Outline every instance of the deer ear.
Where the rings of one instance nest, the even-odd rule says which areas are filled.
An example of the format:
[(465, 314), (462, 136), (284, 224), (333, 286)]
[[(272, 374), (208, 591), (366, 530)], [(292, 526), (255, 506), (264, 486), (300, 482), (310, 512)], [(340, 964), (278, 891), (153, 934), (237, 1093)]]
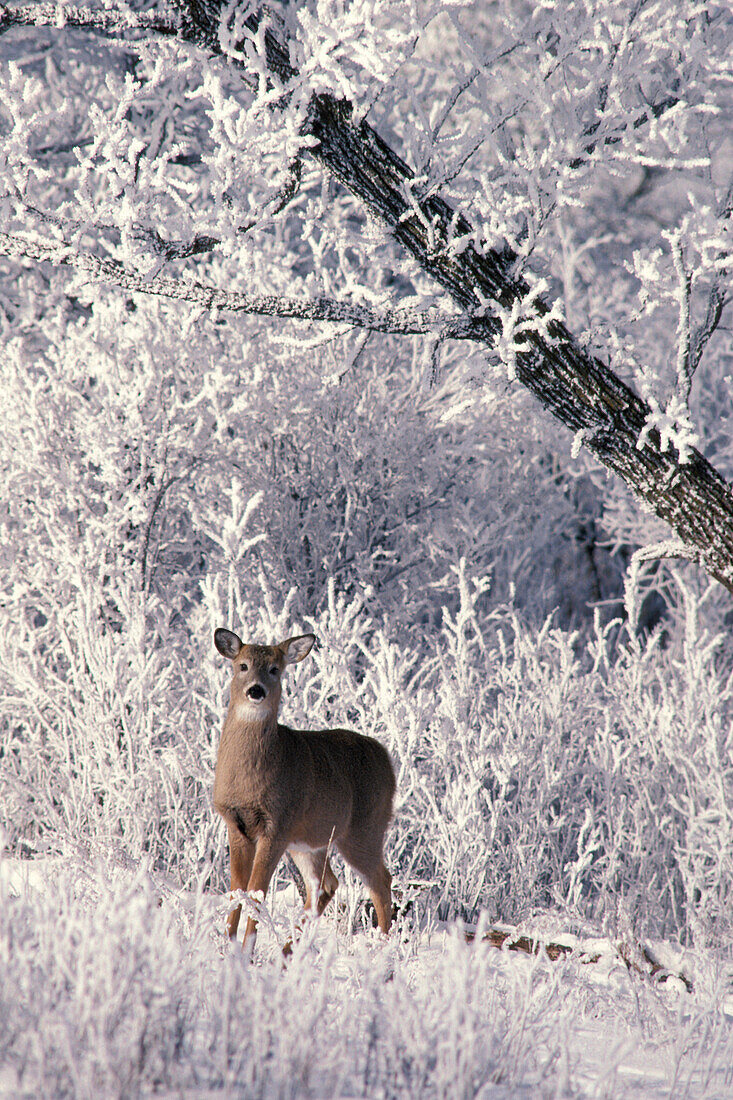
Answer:
[(233, 632), (224, 628), (218, 628), (214, 634), (214, 639), (216, 648), (221, 655), (226, 658), (232, 660), (237, 656), (241, 649), (243, 644), (240, 638)]
[(296, 636), (288, 639), (282, 643), (280, 647), (284, 653), (286, 665), (298, 662), (302, 660), (307, 656), (316, 640), (315, 635), (309, 633), (301, 636)]

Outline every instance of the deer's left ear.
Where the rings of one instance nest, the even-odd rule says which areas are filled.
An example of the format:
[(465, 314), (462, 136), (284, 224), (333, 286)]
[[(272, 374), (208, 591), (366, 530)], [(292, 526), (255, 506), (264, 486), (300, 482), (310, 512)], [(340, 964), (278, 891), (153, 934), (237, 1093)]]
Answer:
[(283, 651), (286, 665), (298, 662), (304, 659), (310, 652), (316, 640), (315, 635), (309, 633), (304, 635), (292, 637), (282, 642), (279, 648)]

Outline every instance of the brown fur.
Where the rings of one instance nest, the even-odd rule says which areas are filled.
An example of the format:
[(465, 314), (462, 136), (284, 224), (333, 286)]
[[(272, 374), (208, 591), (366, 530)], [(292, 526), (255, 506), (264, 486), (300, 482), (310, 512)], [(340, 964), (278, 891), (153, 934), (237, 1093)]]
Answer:
[[(218, 651), (233, 661), (230, 701), (219, 747), (214, 786), (214, 805), (228, 825), (231, 866), (231, 889), (266, 892), (278, 861), (287, 849), (304, 877), (307, 891), (306, 910), (320, 916), (339, 884), (327, 858), (332, 843), (364, 880), (369, 888), (381, 932), (388, 933), (391, 921), (391, 878), (383, 862), (383, 840), (391, 815), (396, 782), (388, 751), (376, 740), (345, 729), (296, 731), (276, 721), (281, 695), (281, 675), (287, 664), (304, 659), (315, 640), (312, 635), (297, 636), (275, 646), (244, 645), (231, 631), (217, 630), (214, 637)], [(235, 939), (241, 910), (240, 905), (229, 914), (229, 935)], [(255, 936), (256, 922), (250, 917), (245, 931), (245, 943)]]

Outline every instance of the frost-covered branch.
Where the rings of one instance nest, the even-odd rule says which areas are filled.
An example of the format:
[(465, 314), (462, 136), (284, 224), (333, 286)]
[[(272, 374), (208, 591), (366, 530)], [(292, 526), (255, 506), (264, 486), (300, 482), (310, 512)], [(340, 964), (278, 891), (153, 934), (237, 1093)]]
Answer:
[(438, 334), (444, 338), (475, 339), (471, 326), (460, 319), (438, 313), (422, 314), (410, 310), (376, 311), (364, 306), (322, 297), (310, 299), (227, 291), (192, 280), (172, 278), (160, 275), (152, 276), (130, 270), (117, 260), (100, 258), (91, 253), (72, 249), (63, 244), (47, 244), (0, 232), (0, 253), (12, 258), (46, 262), (59, 266), (67, 266), (87, 275), (94, 280), (105, 282), (129, 291), (184, 301), (194, 307), (217, 312), (237, 312), (307, 321), (317, 321), (397, 335)]
[(698, 366), (708, 342), (718, 326), (722, 316), (724, 308), (730, 297), (730, 291), (722, 285), (722, 280), (716, 280), (710, 290), (705, 318), (692, 336), (689, 360), (690, 374), (692, 375)]
[[(207, 234), (201, 234), (190, 240), (169, 241), (164, 239), (156, 230), (144, 230), (139, 233), (151, 247), (154, 254), (165, 262), (189, 258), (208, 253), (222, 244), (221, 239)], [(253, 219), (238, 229), (238, 234), (248, 233), (258, 225), (264, 217), (273, 217), (282, 212), (297, 194), (301, 174), (300, 161), (296, 160), (293, 165), (285, 183), (263, 210), (261, 217)]]
[(58, 2), (41, 2), (27, 5), (14, 5), (0, 4), (0, 33), (14, 26), (27, 26), (60, 28), (67, 27), (85, 29), (116, 36), (127, 34), (131, 31), (153, 32), (157, 35), (174, 36), (179, 32), (178, 22), (165, 15), (155, 12), (136, 12), (122, 6), (96, 9)]
[(578, 169), (602, 146), (612, 146), (620, 144), (628, 130), (638, 130), (644, 127), (652, 120), (660, 119), (680, 102), (679, 97), (673, 95), (666, 97), (657, 103), (650, 105), (637, 116), (629, 125), (625, 122), (618, 124), (598, 137), (596, 136), (601, 126), (601, 121), (593, 122), (585, 132), (584, 137), (591, 139), (583, 146), (583, 155), (571, 159), (568, 166), (572, 169)]
[[(619, 58), (632, 40), (632, 28), (639, 15), (647, 4), (647, 0), (637, 0), (626, 18), (625, 24), (618, 38), (609, 48), (606, 66), (608, 75), (597, 91), (599, 118), (586, 128), (582, 138), (589, 139), (583, 149), (583, 155), (570, 161), (570, 167), (574, 169), (581, 167), (587, 157), (593, 156), (599, 147), (614, 145), (621, 142), (629, 124), (626, 119), (618, 120), (614, 113), (612, 117), (610, 129), (604, 130), (604, 116), (606, 112), (611, 85), (614, 79), (618, 80), (617, 69)], [(656, 104), (649, 104), (631, 123), (631, 129), (640, 129), (652, 119), (658, 119), (679, 102), (679, 97), (674, 95), (666, 97)]]
[(677, 298), (678, 312), (677, 335), (677, 361), (676, 365), (677, 395), (686, 406), (689, 399), (693, 373), (691, 365), (691, 312), (692, 272), (688, 270), (686, 262), (680, 234), (676, 232), (670, 234), (670, 240), (674, 267), (677, 278)]
[[(681, 231), (676, 230), (665, 234), (670, 242), (674, 268), (677, 280), (676, 295), (678, 314), (677, 337), (677, 396), (684, 404), (688, 402), (694, 375), (708, 342), (719, 325), (729, 294), (726, 283), (729, 276), (730, 262), (721, 261), (707, 296), (705, 317), (693, 333), (691, 321), (693, 278), (685, 253)], [(733, 180), (731, 182), (717, 212), (718, 222), (725, 222), (733, 212)]]
[(680, 541), (672, 539), (638, 548), (633, 554), (631, 560), (631, 567), (632, 573), (641, 563), (666, 559), (681, 559), (699, 562), (699, 552), (694, 548)]
[(624, 602), (629, 621), (634, 625), (638, 622), (641, 604), (640, 591), (641, 567), (646, 563), (652, 563), (664, 560), (680, 560), (702, 564), (700, 552), (697, 548), (676, 539), (669, 539), (664, 541), (651, 544), (638, 548), (632, 555), (625, 579), (624, 588)]
[[(705, 317), (691, 337), (689, 356), (689, 372), (691, 377), (696, 371), (708, 342), (719, 325), (725, 305), (730, 300), (730, 291), (725, 281), (730, 277), (731, 264), (730, 260), (715, 278), (709, 292)], [(718, 211), (718, 217), (722, 222), (733, 217), (733, 179), (732, 179)]]

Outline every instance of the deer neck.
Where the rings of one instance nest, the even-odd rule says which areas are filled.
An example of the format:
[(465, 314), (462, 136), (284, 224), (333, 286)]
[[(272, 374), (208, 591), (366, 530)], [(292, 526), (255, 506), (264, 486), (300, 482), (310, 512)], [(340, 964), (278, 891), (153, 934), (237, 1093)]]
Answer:
[(230, 702), (219, 745), (214, 784), (214, 805), (226, 819), (230, 821), (232, 809), (250, 804), (260, 805), (266, 800), (272, 777), (280, 774), (286, 765), (286, 752), (279, 734), (276, 712), (260, 716)]
[(277, 755), (279, 744), (277, 712), (266, 712), (260, 715), (255, 708), (232, 701), (229, 706), (221, 739), (241, 754), (262, 757)]

